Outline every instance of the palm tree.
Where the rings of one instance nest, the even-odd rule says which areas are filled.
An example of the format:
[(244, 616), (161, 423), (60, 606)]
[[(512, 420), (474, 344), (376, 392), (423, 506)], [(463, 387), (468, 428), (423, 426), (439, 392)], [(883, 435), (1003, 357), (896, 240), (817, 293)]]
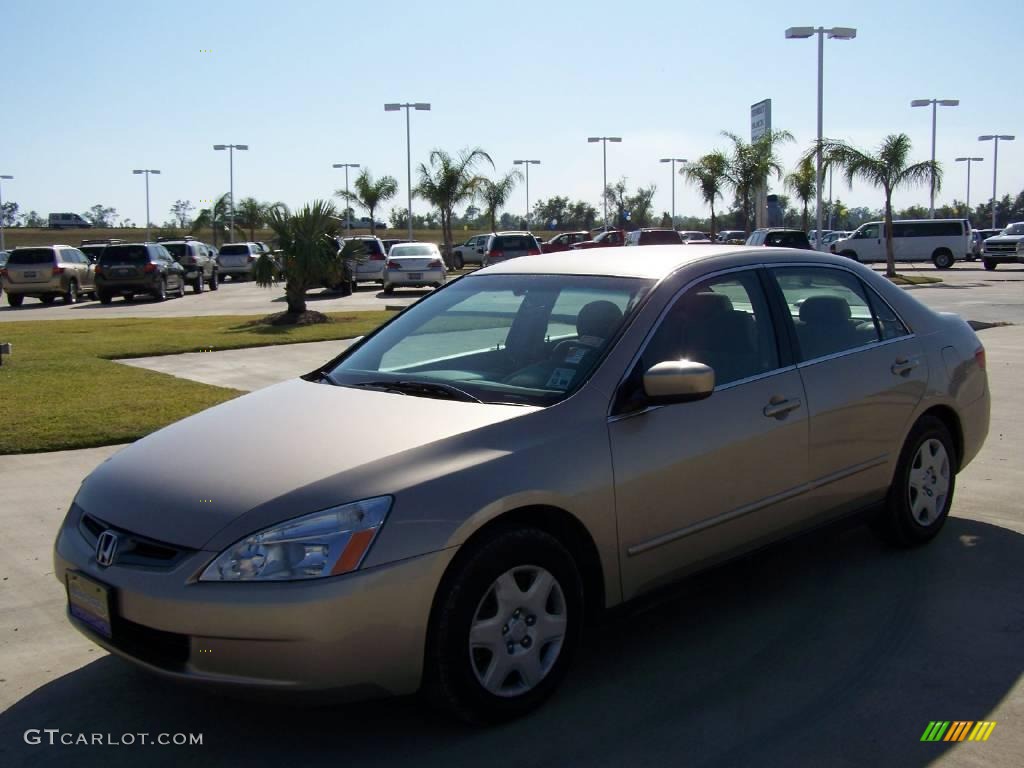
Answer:
[(723, 190), (728, 181), (728, 172), (729, 160), (723, 152), (715, 151), (701, 157), (695, 164), (682, 168), (679, 172), (688, 181), (697, 185), (705, 203), (710, 206), (711, 216), (710, 235), (713, 242), (716, 234), (715, 200), (722, 197)]
[(251, 196), (241, 200), (236, 208), (234, 217), (236, 227), (243, 230), (247, 229), (249, 233), (249, 241), (255, 241), (255, 230), (265, 226), (272, 208), (281, 208), (286, 214), (288, 211), (287, 207), (283, 202), (269, 203), (261, 203)]
[[(886, 275), (891, 278), (896, 276), (892, 231), (892, 194), (897, 188), (928, 184), (934, 175), (936, 191), (941, 188), (942, 166), (935, 161), (924, 161), (908, 165), (911, 142), (907, 134), (887, 135), (876, 154), (856, 148), (841, 140), (822, 139), (820, 147), (824, 161), (842, 169), (851, 188), (854, 179), (860, 179), (883, 190), (885, 198), (884, 214), (887, 262)], [(817, 141), (806, 157), (812, 157), (818, 149)]]
[(476, 166), (484, 159), (494, 167), (493, 159), (478, 146), (477, 148), (460, 150), (458, 157), (453, 157), (443, 150), (435, 148), (430, 155), (430, 166), (422, 163), (418, 166), (419, 182), (415, 193), (430, 203), (440, 211), (445, 255), (450, 254), (452, 246), (452, 219), (455, 206), (475, 196), (485, 180), (474, 173)]
[(395, 178), (391, 176), (384, 176), (375, 181), (368, 169), (364, 169), (354, 181), (354, 191), (339, 190), (334, 194), (351, 203), (358, 205), (366, 210), (370, 218), (370, 229), (371, 235), (375, 233), (376, 220), (375, 211), (381, 204), (395, 197), (398, 190), (398, 184)]
[(482, 179), (479, 189), (479, 195), (485, 206), (485, 214), (490, 222), (491, 231), (497, 231), (496, 219), (498, 211), (505, 206), (517, 182), (523, 178), (521, 171), (514, 170), (496, 180)]
[(797, 169), (787, 175), (785, 180), (786, 186), (792, 190), (797, 198), (803, 204), (802, 221), (802, 228), (806, 232), (808, 228), (808, 210), (809, 202), (815, 199), (817, 178), (814, 163), (811, 157), (805, 156), (800, 161)]
[(217, 248), (218, 242), (218, 234), (228, 227), (230, 204), (230, 193), (224, 193), (210, 207), (200, 210), (193, 222), (189, 232), (193, 234), (204, 228), (210, 228), (212, 243)]
[(751, 143), (747, 143), (737, 135), (729, 132), (722, 133), (733, 142), (733, 152), (729, 160), (728, 181), (735, 191), (743, 213), (746, 234), (750, 235), (751, 227), (752, 198), (755, 192), (772, 174), (781, 180), (783, 173), (781, 163), (775, 150), (776, 144), (793, 140), (792, 134), (784, 130), (769, 131)]
[(331, 201), (315, 200), (293, 214), (283, 207), (273, 206), (268, 211), (267, 224), (274, 233), (276, 246), (280, 249), (280, 260), (276, 261), (269, 254), (263, 254), (255, 264), (254, 279), (260, 287), (272, 287), (284, 278), (288, 315), (297, 316), (306, 312), (305, 294), (309, 289), (342, 282), (347, 260), (354, 258), (361, 246), (354, 242), (348, 242), (339, 254), (337, 239), (341, 235), (338, 213)]

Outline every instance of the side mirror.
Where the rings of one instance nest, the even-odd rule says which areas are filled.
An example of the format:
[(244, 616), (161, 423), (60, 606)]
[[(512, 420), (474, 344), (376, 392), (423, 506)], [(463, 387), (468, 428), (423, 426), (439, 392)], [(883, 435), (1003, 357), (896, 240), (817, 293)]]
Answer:
[(660, 362), (646, 371), (643, 377), (643, 385), (644, 391), (651, 404), (666, 404), (688, 402), (704, 399), (712, 394), (715, 384), (714, 370), (705, 364), (684, 360)]

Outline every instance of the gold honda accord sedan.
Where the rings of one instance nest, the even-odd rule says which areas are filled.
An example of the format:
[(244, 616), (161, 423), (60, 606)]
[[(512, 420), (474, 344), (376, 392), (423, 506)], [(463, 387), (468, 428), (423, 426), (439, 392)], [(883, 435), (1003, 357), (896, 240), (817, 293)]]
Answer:
[(118, 452), (83, 481), (56, 539), (54, 572), (67, 591), (69, 621), (99, 645), (161, 675), (243, 687), (334, 690), (353, 698), (421, 691), (465, 720), (492, 723), (523, 714), (543, 702), (563, 679), (586, 623), (606, 609), (701, 568), (844, 516), (867, 512), (878, 531), (900, 546), (922, 545), (939, 533), (949, 512), (957, 474), (978, 452), (988, 432), (990, 405), (983, 346), (962, 318), (932, 311), (866, 267), (841, 257), (791, 249), (668, 245), (521, 257), (465, 276), (421, 300), (311, 374), (251, 393), (167, 427)]

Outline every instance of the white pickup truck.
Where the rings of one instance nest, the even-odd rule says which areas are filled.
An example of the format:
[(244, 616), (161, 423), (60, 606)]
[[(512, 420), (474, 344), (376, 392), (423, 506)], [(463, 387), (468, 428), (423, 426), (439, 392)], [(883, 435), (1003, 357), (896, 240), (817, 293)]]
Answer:
[(1018, 222), (1009, 225), (998, 235), (985, 239), (982, 245), (982, 260), (986, 270), (994, 270), (1001, 263), (1024, 263), (1024, 222)]

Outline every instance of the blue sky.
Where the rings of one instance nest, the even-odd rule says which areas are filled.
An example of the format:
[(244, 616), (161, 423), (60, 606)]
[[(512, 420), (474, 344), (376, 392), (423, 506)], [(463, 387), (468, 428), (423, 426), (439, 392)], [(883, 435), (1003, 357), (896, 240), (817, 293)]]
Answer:
[[(332, 162), (353, 162), (399, 179), (402, 206), (406, 184), (404, 115), (383, 112), (384, 101), (430, 101), (434, 111), (412, 114), (413, 169), (434, 148), (483, 147), (503, 173), (517, 157), (542, 160), (531, 170), (530, 199), (562, 194), (600, 204), (601, 149), (586, 142), (587, 135), (620, 135), (624, 143), (609, 146), (608, 180), (626, 176), (631, 186), (657, 183), (656, 210), (670, 208), (670, 173), (659, 157), (690, 158), (727, 145), (722, 129), (749, 137), (749, 105), (772, 98), (774, 126), (792, 130), (798, 141), (782, 151), (789, 166), (814, 137), (816, 106), (816, 43), (784, 40), (784, 28), (795, 25), (854, 26), (857, 40), (825, 42), (825, 135), (873, 147), (888, 133), (907, 132), (918, 160), (930, 155), (930, 110), (909, 108), (912, 98), (960, 98), (960, 107), (940, 109), (937, 158), (947, 167), (939, 202), (966, 196), (966, 168), (952, 159), (963, 154), (985, 157), (972, 176), (972, 204), (991, 196), (992, 146), (976, 141), (980, 133), (1018, 134), (1018, 141), (1000, 145), (999, 195), (1024, 189), (1024, 104), (1015, 74), (1024, 10), (1019, 0), (994, 0), (976, 8), (944, 0), (833, 2), (550, 2), (485, 3), (450, 0), (439, 2), (198, 2), (3, 0), (0, 17), (4, 33), (0, 173), (17, 176), (3, 186), (4, 198), (41, 213), (83, 210), (98, 202), (140, 223), (144, 220), (144, 182), (132, 168), (161, 168), (151, 185), (152, 219), (161, 223), (176, 198), (200, 202), (228, 189), (228, 153), (212, 151), (213, 143), (249, 143), (251, 151), (235, 155), (235, 195), (297, 204), (333, 193), (344, 181)], [(881, 206), (880, 193), (859, 185), (850, 190), (837, 176), (833, 193), (849, 205)], [(677, 214), (707, 214), (693, 189), (677, 181)], [(927, 204), (927, 188), (898, 194), (895, 205)], [(510, 210), (525, 209), (525, 190), (518, 188)]]

